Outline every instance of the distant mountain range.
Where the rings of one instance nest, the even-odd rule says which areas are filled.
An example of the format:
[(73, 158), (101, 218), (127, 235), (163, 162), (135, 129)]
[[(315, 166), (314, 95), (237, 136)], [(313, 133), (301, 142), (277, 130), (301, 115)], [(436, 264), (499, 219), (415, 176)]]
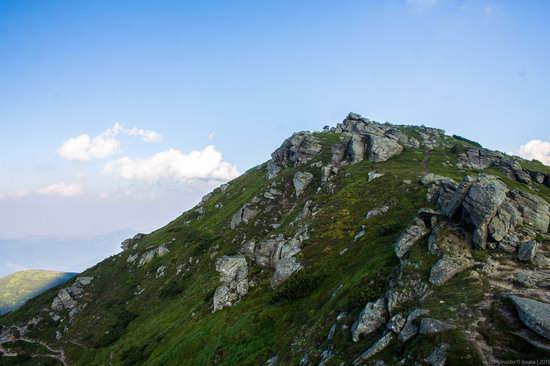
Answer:
[(70, 237), (38, 236), (10, 239), (0, 239), (0, 276), (5, 276), (11, 273), (28, 269), (47, 269), (64, 272), (81, 272), (107, 257), (120, 252), (120, 243), (125, 239), (132, 236), (137, 232), (129, 229), (124, 229), (101, 235), (86, 237)]
[(69, 273), (41, 270), (29, 270), (14, 273), (0, 278), (0, 315), (18, 308), (31, 298), (49, 289), (65, 282), (76, 275), (76, 273)]

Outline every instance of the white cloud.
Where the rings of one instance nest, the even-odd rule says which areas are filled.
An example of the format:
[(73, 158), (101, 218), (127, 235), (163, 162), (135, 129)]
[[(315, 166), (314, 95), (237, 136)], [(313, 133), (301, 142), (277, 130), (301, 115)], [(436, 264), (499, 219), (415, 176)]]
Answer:
[(546, 165), (550, 165), (550, 142), (535, 139), (528, 142), (520, 147), (516, 153), (520, 156), (526, 159), (530, 160), (535, 159), (541, 162)]
[(131, 159), (127, 156), (108, 163), (103, 170), (104, 174), (119, 177), (126, 179), (144, 182), (149, 184), (156, 183), (160, 181), (170, 181), (183, 182), (195, 180), (206, 180), (211, 179), (215, 180), (226, 181), (237, 177), (239, 173), (236, 167), (223, 160), (222, 154), (211, 145), (201, 150), (195, 150), (187, 154), (175, 149), (172, 149), (157, 153), (150, 157), (145, 159)]
[(57, 153), (66, 160), (89, 161), (95, 159), (103, 159), (118, 152), (121, 144), (117, 137), (121, 133), (131, 136), (138, 136), (147, 142), (157, 142), (161, 140), (161, 135), (155, 131), (140, 129), (134, 127), (130, 129), (125, 128), (122, 124), (116, 122), (113, 126), (97, 136), (92, 138), (88, 135), (84, 134), (68, 139), (57, 149)]
[(215, 133), (211, 133), (208, 135), (208, 139), (211, 140), (215, 137)]
[(83, 187), (79, 184), (68, 184), (61, 182), (44, 187), (37, 190), (36, 193), (47, 195), (58, 195), (67, 197), (80, 195), (84, 193)]

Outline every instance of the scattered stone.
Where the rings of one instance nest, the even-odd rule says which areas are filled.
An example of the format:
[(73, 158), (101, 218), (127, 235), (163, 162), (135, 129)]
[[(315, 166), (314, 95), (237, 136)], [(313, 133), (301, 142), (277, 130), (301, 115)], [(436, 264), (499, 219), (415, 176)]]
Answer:
[(369, 302), (361, 312), (351, 328), (353, 341), (358, 342), (361, 335), (368, 335), (376, 330), (385, 323), (388, 316), (386, 305), (384, 298), (381, 298), (374, 302)]
[(455, 275), (473, 266), (475, 263), (474, 261), (466, 258), (460, 257), (451, 257), (445, 254), (433, 265), (430, 271), (430, 275), (429, 279), (430, 283), (438, 286), (443, 284)]
[(538, 242), (534, 240), (530, 240), (521, 244), (519, 247), (518, 254), (518, 259), (521, 261), (530, 261), (535, 257), (537, 249), (538, 249)]
[(447, 352), (450, 347), (447, 343), (442, 343), (433, 349), (429, 356), (425, 358), (425, 362), (432, 366), (444, 366), (447, 358)]
[(387, 328), (397, 334), (399, 334), (405, 325), (406, 323), (406, 318), (401, 314), (397, 314), (391, 318), (387, 325)]
[(516, 307), (520, 320), (529, 328), (535, 332), (549, 340), (550, 340), (550, 304), (544, 303), (533, 299), (514, 296), (510, 296), (510, 298)]
[(395, 334), (391, 332), (387, 332), (387, 333), (356, 359), (353, 361), (353, 365), (361, 365), (367, 360), (381, 351), (388, 346), (391, 341), (395, 338)]
[(384, 213), (388, 211), (389, 207), (390, 206), (386, 205), (385, 206), (369, 211), (366, 215), (366, 219), (370, 219), (371, 218), (379, 215)]
[(411, 312), (407, 318), (405, 325), (399, 334), (398, 338), (401, 342), (405, 342), (415, 336), (418, 332), (418, 327), (412, 322), (416, 319), (421, 316), (428, 314), (428, 310), (422, 309), (416, 309)]
[(167, 267), (163, 265), (159, 267), (156, 272), (156, 278), (158, 278), (164, 276), (165, 273), (164, 272), (166, 268)]
[(420, 326), (419, 333), (423, 335), (436, 333), (443, 332), (455, 329), (456, 327), (450, 324), (436, 319), (430, 318), (425, 318), (421, 320)]
[(376, 172), (377, 171), (370, 171), (368, 174), (368, 181), (371, 181), (378, 178), (383, 176), (384, 174)]
[(425, 224), (423, 220), (417, 218), (402, 234), (395, 244), (394, 247), (397, 257), (401, 259), (417, 241), (426, 235), (429, 231)]

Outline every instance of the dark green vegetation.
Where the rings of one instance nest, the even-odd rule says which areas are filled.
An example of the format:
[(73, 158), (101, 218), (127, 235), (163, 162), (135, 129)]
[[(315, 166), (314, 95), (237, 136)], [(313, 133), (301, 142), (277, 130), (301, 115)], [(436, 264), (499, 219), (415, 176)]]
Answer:
[[(280, 365), (297, 365), (306, 353), (313, 364), (320, 362), (329, 331), (339, 317), (332, 345), (333, 356), (326, 365), (351, 364), (354, 358), (381, 336), (380, 330), (356, 343), (352, 342), (349, 328), (366, 303), (384, 294), (386, 282), (399, 264), (392, 246), (420, 208), (431, 206), (426, 202), (427, 188), (418, 181), (426, 170), (459, 180), (473, 172), (456, 168), (457, 154), (464, 150), (459, 147), (476, 143), (455, 136), (454, 147), (438, 147), (428, 153), (422, 148), (407, 148), (400, 154), (382, 163), (364, 161), (343, 167), (333, 180), (335, 191), (320, 190), (320, 166), (305, 165), (299, 170), (312, 172), (314, 180), (298, 198), (293, 195), (292, 178), (297, 168), (285, 168), (271, 181), (265, 177), (265, 164), (253, 169), (231, 182), (227, 190), (218, 189), (202, 204), (204, 215), (195, 209), (188, 211), (164, 227), (147, 235), (133, 247), (96, 265), (81, 275), (94, 277), (80, 302), (85, 303), (66, 330), (47, 316), (33, 331), (32, 336), (63, 348), (70, 363), (76, 365), (260, 365), (276, 354)], [(295, 273), (276, 289), (269, 288), (272, 270), (249, 266), (249, 275), (257, 281), (242, 300), (232, 307), (212, 313), (212, 297), (220, 281), (214, 265), (217, 257), (239, 253), (243, 238), (263, 238), (271, 234), (291, 236), (298, 230), (294, 222), (309, 199), (320, 208), (316, 215), (305, 218), (299, 225), (308, 225), (310, 237), (304, 244), (299, 258), (305, 269)], [(476, 365), (481, 362), (471, 339), (467, 339), (462, 332), (454, 331), (438, 337), (419, 337), (406, 344), (395, 342), (379, 355), (389, 364), (394, 364), (407, 353), (423, 358), (441, 338), (454, 347), (448, 356), (448, 365)], [(427, 300), (424, 306), (436, 317), (458, 303), (474, 304), (482, 299), (483, 287), (465, 286), (467, 280), (459, 277), (440, 287), (438, 295)], [(253, 222), (243, 223), (234, 231), (227, 226), (236, 211), (269, 188), (273, 182), (292, 200), (290, 209), (281, 213), (279, 206), (259, 213)], [(0, 317), (1, 325), (24, 324), (42, 309), (49, 306), (62, 285), (28, 302), (21, 310)], [(418, 245), (407, 254), (421, 265), (415, 269), (427, 278), (435, 257)], [(170, 252), (141, 266), (127, 261), (131, 255), (144, 253), (164, 243)], [(331, 147), (341, 139), (336, 133), (317, 133), (323, 148), (318, 158), (325, 165), (331, 158)], [(47, 354), (42, 346), (17, 341), (14, 346), (23, 354)], [(366, 212), (386, 205), (390, 208), (383, 214), (366, 220)], [(39, 364), (56, 360), (36, 357), (13, 364)], [(550, 190), (542, 185), (535, 185), (541, 196), (550, 197)], [(375, 170), (384, 176), (368, 182), (368, 173)], [(363, 225), (365, 234), (356, 241), (352, 240)], [(408, 128), (407, 134), (418, 136), (414, 128)], [(513, 182), (522, 189), (531, 190), (528, 186)], [(281, 224), (276, 229), (269, 226), (273, 221)], [(158, 275), (160, 266), (165, 266), (164, 275)], [(62, 332), (61, 339), (56, 341), (56, 331)]]
[(28, 270), (14, 273), (4, 277), (0, 278), (0, 315), (18, 308), (29, 299), (49, 289), (67, 281), (75, 275), (74, 273), (69, 273), (41, 270)]

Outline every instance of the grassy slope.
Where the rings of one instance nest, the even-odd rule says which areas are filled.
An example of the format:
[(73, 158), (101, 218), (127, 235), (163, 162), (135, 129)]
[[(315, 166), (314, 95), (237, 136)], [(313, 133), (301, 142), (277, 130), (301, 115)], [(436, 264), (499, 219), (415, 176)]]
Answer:
[(14, 309), (20, 306), (29, 299), (49, 289), (67, 281), (76, 274), (70, 273), (42, 270), (27, 270), (14, 273), (4, 277), (0, 278), (0, 314)]
[[(71, 339), (83, 345), (67, 342), (63, 344), (68, 358), (78, 365), (102, 364), (189, 365), (255, 365), (264, 363), (271, 355), (278, 354), (280, 364), (297, 364), (304, 353), (308, 351), (310, 360), (318, 360), (327, 335), (338, 314), (345, 313), (334, 338), (334, 355), (327, 365), (337, 365), (344, 361), (349, 362), (380, 335), (375, 334), (356, 344), (351, 342), (349, 329), (341, 329), (342, 324), (351, 325), (365, 302), (380, 295), (380, 287), (372, 284), (386, 277), (398, 263), (391, 246), (419, 208), (427, 206), (425, 199), (426, 188), (418, 183), (422, 169), (423, 150), (408, 150), (384, 163), (363, 162), (344, 168), (334, 180), (338, 188), (334, 194), (316, 192), (320, 175), (319, 168), (304, 167), (315, 175), (314, 181), (288, 212), (259, 214), (260, 223), (282, 215), (282, 226), (270, 232), (291, 234), (296, 230), (290, 223), (309, 198), (322, 208), (315, 217), (309, 219), (311, 239), (305, 242), (301, 257), (309, 273), (320, 275), (321, 283), (301, 299), (274, 304), (268, 286), (271, 272), (250, 267), (251, 275), (258, 275), (259, 282), (238, 305), (212, 314), (211, 301), (219, 277), (214, 268), (215, 257), (237, 253), (244, 233), (249, 238), (265, 237), (266, 225), (242, 225), (233, 232), (226, 226), (235, 211), (270, 185), (262, 165), (233, 181), (226, 193), (216, 190), (204, 206), (206, 214), (201, 218), (192, 210), (144, 238), (138, 248), (107, 259), (83, 273), (94, 277), (87, 305), (76, 318), (63, 340)], [(455, 156), (450, 149), (432, 150), (429, 167), (431, 171), (458, 179), (469, 173), (454, 168)], [(52, 302), (57, 288), (27, 303), (21, 310), (0, 318), (0, 325), (22, 322)], [(173, 240), (168, 246), (170, 254), (139, 268), (125, 263), (129, 254)], [(477, 362), (473, 350), (457, 331), (444, 336), (458, 349), (449, 355), (450, 361), (467, 358), (473, 363)], [(478, 289), (460, 288), (461, 296), (453, 296), (458, 289), (454, 280), (441, 288), (450, 302), (475, 301)], [(426, 337), (404, 346), (395, 344), (384, 355), (390, 362), (414, 345), (419, 351), (429, 350), (435, 341)], [(38, 326), (37, 335), (54, 344), (55, 324), (47, 318)], [(111, 344), (105, 345), (105, 336), (115, 333), (120, 320), (129, 313), (137, 316)], [(288, 195), (293, 191), (291, 181), (295, 169), (287, 168), (275, 179)], [(330, 146), (339, 140), (335, 134), (320, 134), (324, 145), (321, 159), (325, 162), (330, 158)], [(366, 211), (390, 204), (390, 211), (380, 216), (365, 221)], [(352, 239), (362, 223), (366, 226), (366, 235), (354, 243)], [(370, 183), (366, 179), (370, 169), (386, 174)], [(167, 265), (165, 276), (157, 279), (155, 273), (159, 265)], [(176, 276), (176, 266), (187, 262), (189, 270)], [(426, 303), (437, 314), (440, 310), (439, 300)], [(219, 210), (213, 206), (221, 201), (225, 206)], [(548, 187), (536, 186), (547, 195)], [(417, 251), (418, 256), (426, 256), (426, 251)], [(162, 292), (168, 285), (175, 290)], [(453, 165), (442, 165), (448, 161)]]

